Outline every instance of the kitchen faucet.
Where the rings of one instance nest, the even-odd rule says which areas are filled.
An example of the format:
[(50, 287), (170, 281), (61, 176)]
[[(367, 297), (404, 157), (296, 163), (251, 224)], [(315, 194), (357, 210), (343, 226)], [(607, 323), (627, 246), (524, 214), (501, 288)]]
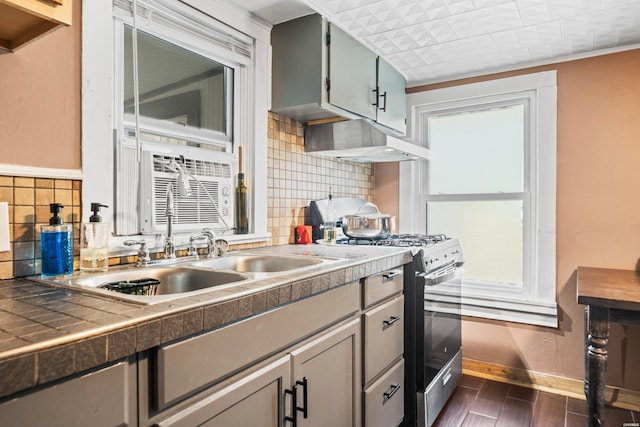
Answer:
[(167, 234), (164, 241), (164, 245), (165, 259), (176, 259), (175, 250), (175, 244), (172, 231), (172, 225), (174, 214), (174, 198), (172, 189), (170, 184), (168, 184), (166, 192), (166, 208), (165, 215), (167, 219)]

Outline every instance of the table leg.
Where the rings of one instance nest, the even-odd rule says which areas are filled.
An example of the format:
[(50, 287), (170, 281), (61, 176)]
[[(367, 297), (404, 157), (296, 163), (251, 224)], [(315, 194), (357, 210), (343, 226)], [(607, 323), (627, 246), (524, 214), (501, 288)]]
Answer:
[(607, 356), (607, 347), (609, 331), (609, 309), (590, 305), (588, 309), (587, 368), (587, 407), (589, 420), (587, 424), (591, 427), (604, 425)]

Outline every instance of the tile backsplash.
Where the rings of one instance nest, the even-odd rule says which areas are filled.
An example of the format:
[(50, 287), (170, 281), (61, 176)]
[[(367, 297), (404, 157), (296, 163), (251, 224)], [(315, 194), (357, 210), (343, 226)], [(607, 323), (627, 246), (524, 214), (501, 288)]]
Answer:
[(294, 226), (305, 224), (305, 213), (310, 201), (327, 198), (331, 188), (334, 197), (356, 197), (372, 201), (374, 197), (374, 186), (373, 167), (369, 164), (352, 162), (304, 153), (304, 126), (302, 122), (270, 112), (268, 131), (268, 219), (268, 229), (272, 232), (271, 245), (294, 244)]
[[(302, 122), (270, 112), (268, 131), (268, 208), (267, 212), (268, 229), (272, 235), (269, 245), (294, 244), (294, 226), (305, 224), (305, 217), (310, 201), (326, 198), (331, 188), (334, 197), (357, 197), (372, 201), (374, 196), (374, 182), (371, 164), (357, 163), (304, 153), (304, 126)], [(78, 268), (79, 227), (81, 220), (81, 180), (4, 176), (0, 176), (0, 201), (8, 202), (11, 250), (7, 252), (0, 252), (0, 279), (29, 276), (40, 273), (40, 226), (48, 223), (50, 217), (49, 204), (55, 202), (65, 206), (62, 217), (65, 223), (74, 224), (74, 265)], [(110, 258), (110, 265), (131, 262), (132, 257)], [(264, 245), (264, 242), (236, 246), (232, 249), (247, 248)]]
[(11, 248), (10, 252), (0, 252), (0, 279), (32, 275), (40, 273), (40, 226), (47, 224), (51, 216), (49, 204), (54, 202), (62, 204), (64, 208), (61, 215), (65, 223), (74, 225), (73, 229), (74, 245), (74, 263), (77, 268), (77, 254), (79, 238), (79, 226), (81, 215), (81, 200), (80, 195), (81, 181), (77, 180), (24, 177), (0, 176), (0, 201), (8, 202), (9, 225)]

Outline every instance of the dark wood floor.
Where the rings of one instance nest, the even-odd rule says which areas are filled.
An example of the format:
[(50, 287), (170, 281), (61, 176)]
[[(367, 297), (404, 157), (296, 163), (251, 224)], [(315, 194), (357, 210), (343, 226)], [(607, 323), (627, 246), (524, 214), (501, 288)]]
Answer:
[[(583, 427), (587, 426), (586, 406), (585, 401), (545, 392), (464, 375), (461, 379), (450, 399), (435, 422), (434, 427), (557, 427)], [(640, 427), (640, 413), (607, 407), (606, 412), (606, 427)]]

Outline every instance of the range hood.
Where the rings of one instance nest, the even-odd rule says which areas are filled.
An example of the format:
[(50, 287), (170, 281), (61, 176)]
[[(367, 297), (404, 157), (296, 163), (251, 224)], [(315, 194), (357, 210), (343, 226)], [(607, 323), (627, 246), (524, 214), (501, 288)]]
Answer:
[(406, 139), (402, 139), (385, 133), (382, 127), (374, 125), (370, 121), (363, 119), (356, 119), (305, 126), (305, 151), (311, 153), (363, 163), (382, 162), (394, 162), (429, 158), (429, 150)]

